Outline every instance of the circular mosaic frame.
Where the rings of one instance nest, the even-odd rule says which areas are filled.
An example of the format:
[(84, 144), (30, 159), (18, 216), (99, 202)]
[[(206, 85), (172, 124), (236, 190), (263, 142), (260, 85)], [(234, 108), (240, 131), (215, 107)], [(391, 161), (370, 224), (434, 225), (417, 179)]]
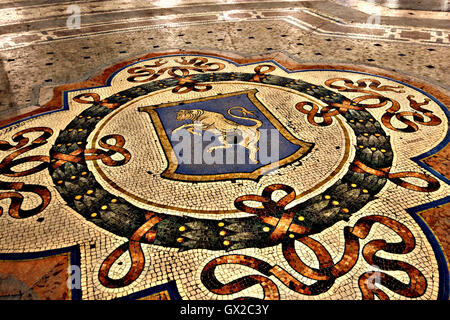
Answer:
[[(142, 84), (117, 93), (103, 100), (90, 101), (91, 105), (68, 124), (60, 133), (50, 151), (50, 173), (58, 191), (71, 208), (96, 225), (120, 236), (131, 238), (150, 219), (158, 218), (150, 233), (139, 241), (169, 247), (173, 247), (185, 250), (201, 248), (213, 250), (231, 250), (249, 247), (267, 247), (280, 242), (286, 237), (294, 239), (319, 232), (341, 220), (346, 220), (373, 199), (386, 183), (393, 159), (393, 154), (389, 138), (378, 121), (373, 118), (371, 114), (344, 96), (323, 87), (285, 77), (261, 73), (256, 67), (254, 73), (205, 73), (164, 79)], [(137, 98), (162, 89), (178, 87), (187, 81), (192, 86), (234, 81), (249, 82), (257, 82), (290, 89), (303, 93), (320, 100), (339, 111), (353, 131), (357, 141), (355, 157), (344, 176), (320, 194), (286, 210), (285, 206), (296, 196), (293, 188), (285, 185), (274, 185), (266, 187), (261, 196), (251, 195), (241, 197), (235, 200), (235, 206), (240, 210), (255, 214), (250, 217), (216, 220), (174, 216), (163, 213), (151, 213), (130, 203), (123, 198), (117, 197), (104, 189), (89, 170), (84, 156), (80, 150), (86, 150), (88, 136), (95, 130), (98, 123), (117, 108)], [(271, 198), (271, 194), (276, 190), (283, 190), (288, 194), (276, 203)], [(245, 205), (246, 200), (260, 201), (264, 208), (259, 211)], [(89, 94), (81, 94), (77, 99), (93, 97)], [(381, 170), (386, 174), (375, 174)]]

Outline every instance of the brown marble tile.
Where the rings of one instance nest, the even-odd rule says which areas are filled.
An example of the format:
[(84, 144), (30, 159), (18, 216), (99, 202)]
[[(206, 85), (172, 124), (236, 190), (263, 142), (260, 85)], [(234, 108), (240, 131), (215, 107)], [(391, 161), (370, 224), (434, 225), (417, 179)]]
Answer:
[[(65, 300), (70, 298), (70, 292), (67, 285), (67, 281), (68, 257), (66, 253), (61, 255), (32, 260), (18, 260), (0, 261), (0, 273), (6, 274), (19, 280), (26, 285), (29, 291), (36, 299), (43, 300)], [(10, 286), (4, 283), (1, 287), (0, 295), (4, 297), (18, 295), (16, 282), (10, 282)]]
[(431, 36), (429, 32), (409, 31), (403, 31), (399, 34), (403, 37), (406, 38), (421, 39), (428, 40), (432, 37)]
[(450, 147), (448, 146), (447, 146), (435, 154), (421, 161), (425, 163), (443, 175), (448, 179), (450, 179)]
[(450, 218), (449, 214), (450, 210), (450, 204), (448, 203), (435, 208), (425, 211), (420, 213), (428, 225), (433, 231), (439, 240), (446, 254), (447, 258), (450, 257), (450, 236), (448, 231), (450, 227)]

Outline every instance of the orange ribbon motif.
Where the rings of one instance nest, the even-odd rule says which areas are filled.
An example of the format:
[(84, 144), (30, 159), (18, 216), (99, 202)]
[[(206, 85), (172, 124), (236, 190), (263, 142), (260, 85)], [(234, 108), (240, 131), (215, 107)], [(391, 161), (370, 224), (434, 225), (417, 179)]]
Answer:
[(192, 80), (193, 75), (189, 76), (187, 76), (175, 78), (178, 82), (178, 86), (172, 89), (172, 92), (178, 94), (183, 94), (192, 91), (198, 92), (202, 92), (207, 91), (212, 89), (212, 85), (208, 84), (199, 84), (196, 80)]
[[(67, 162), (78, 163), (83, 163), (84, 161), (101, 160), (105, 165), (112, 166), (120, 166), (129, 162), (131, 158), (131, 153), (127, 149), (123, 148), (125, 144), (125, 140), (123, 136), (115, 134), (111, 134), (103, 137), (99, 140), (99, 146), (110, 151), (106, 151), (99, 149), (87, 149), (79, 148), (68, 154), (57, 152), (52, 154), (52, 158), (55, 160), (51, 165), (53, 169), (56, 169)], [(114, 154), (118, 153), (122, 155), (124, 159), (118, 160), (114, 160), (111, 158)], [(115, 144), (108, 143), (109, 139), (115, 139)]]
[[(136, 280), (143, 271), (145, 264), (145, 258), (141, 247), (140, 240), (144, 238), (149, 243), (153, 242), (156, 234), (154, 230), (150, 230), (157, 224), (164, 219), (160, 217), (157, 214), (149, 212), (146, 216), (147, 221), (130, 237), (129, 241), (123, 244), (114, 250), (103, 262), (100, 268), (99, 275), (99, 280), (104, 287), (113, 288), (117, 288), (127, 286)], [(129, 252), (129, 256), (131, 260), (131, 266), (126, 275), (119, 279), (113, 279), (109, 277), (109, 271), (116, 261), (127, 251)]]
[[(49, 157), (40, 155), (38, 156), (29, 156), (18, 159), (15, 159), (23, 154), (46, 144), (49, 137), (51, 137), (53, 133), (52, 129), (45, 127), (36, 127), (23, 130), (13, 135), (12, 140), (18, 144), (12, 145), (6, 141), (0, 141), (0, 150), (3, 151), (15, 151), (14, 152), (5, 157), (0, 163), (0, 174), (11, 177), (17, 177), (30, 175), (41, 171), (47, 168), (47, 164), (49, 161)], [(31, 162), (42, 162), (33, 168), (17, 172), (13, 171), (12, 168), (21, 164)], [(30, 145), (26, 146), (31, 140), (23, 135), (27, 134), (36, 133), (41, 131), (41, 135), (32, 141)]]
[[(378, 176), (389, 180), (397, 185), (407, 189), (416, 191), (421, 192), (432, 192), (437, 190), (441, 187), (439, 181), (432, 176), (417, 172), (411, 172), (389, 173), (389, 168), (381, 169), (377, 169), (371, 168), (364, 164), (358, 160), (354, 160), (350, 169), (355, 172), (363, 172)], [(418, 186), (403, 180), (405, 178), (415, 178), (420, 179), (428, 183), (426, 187)]]
[(181, 71), (183, 76), (189, 75), (189, 70), (191, 70), (203, 73), (204, 72), (210, 72), (219, 71), (225, 68), (224, 64), (216, 62), (211, 63), (207, 63), (209, 59), (202, 57), (198, 57), (188, 60), (184, 57), (182, 57), (181, 60), (173, 60), (178, 63), (182, 66), (175, 66), (162, 68), (156, 71), (152, 68), (157, 68), (168, 62), (161, 59), (157, 61), (151, 65), (147, 64), (143, 66), (135, 67), (128, 69), (128, 73), (133, 75), (129, 77), (128, 76), (127, 81), (137, 83), (149, 82), (154, 80), (158, 78), (167, 72), (171, 77), (177, 77), (176, 71)]
[[(246, 213), (255, 214), (257, 219), (268, 225), (275, 227), (270, 236), (270, 241), (274, 244), (276, 244), (285, 237), (286, 233), (290, 232), (294, 233), (298, 236), (309, 234), (310, 229), (300, 225), (293, 223), (295, 213), (294, 210), (285, 210), (286, 206), (295, 199), (296, 195), (295, 190), (289, 186), (281, 184), (275, 184), (267, 187), (262, 191), (262, 196), (256, 195), (247, 195), (239, 197), (235, 201), (236, 208)], [(280, 190), (288, 193), (277, 202), (272, 200), (272, 195), (274, 192)], [(263, 208), (256, 208), (247, 206), (244, 202), (247, 201), (254, 201), (262, 203)], [(276, 218), (273, 214), (281, 214), (280, 219)]]
[[(260, 65), (256, 67), (255, 66), (254, 72), (255, 70), (255, 74), (254, 77), (248, 82), (261, 82), (266, 76), (266, 74), (271, 72), (275, 70), (276, 69), (274, 66), (265, 64), (264, 65)], [(266, 70), (261, 70), (264, 68), (266, 68)]]
[[(344, 114), (347, 109), (363, 110), (369, 108), (377, 108), (390, 106), (383, 115), (381, 119), (382, 123), (391, 130), (405, 132), (415, 132), (419, 130), (418, 124), (428, 126), (436, 126), (442, 123), (440, 118), (434, 115), (432, 111), (421, 107), (430, 103), (431, 99), (425, 99), (424, 102), (417, 102), (412, 95), (407, 96), (410, 107), (416, 112), (408, 111), (399, 112), (400, 108), (400, 104), (395, 100), (387, 97), (375, 91), (389, 91), (397, 93), (404, 93), (400, 90), (403, 86), (380, 86), (380, 82), (374, 79), (359, 79), (356, 86), (352, 80), (341, 78), (334, 78), (326, 81), (325, 84), (330, 88), (339, 90), (341, 92), (358, 92), (365, 93), (366, 95), (354, 98), (351, 102), (351, 105), (347, 102), (340, 106), (331, 104), (325, 107), (318, 113), (319, 106), (308, 102), (301, 102), (295, 107), (300, 111), (308, 115), (308, 121), (313, 124), (325, 126), (333, 123), (330, 117), (340, 113)], [(391, 122), (394, 117), (406, 126), (402, 128), (395, 127)], [(316, 123), (315, 116), (324, 118), (323, 123)], [(362, 104), (365, 100), (379, 100), (375, 103)], [(339, 107), (339, 112), (330, 112), (330, 107), (335, 108)], [(304, 109), (305, 105), (312, 106), (311, 110)], [(340, 81), (344, 82), (344, 86), (335, 84)], [(374, 91), (366, 90), (367, 86)], [(426, 122), (424, 116), (430, 119)], [(405, 117), (412, 117), (411, 121)]]
[[(17, 219), (22, 219), (30, 217), (40, 213), (48, 206), (51, 200), (51, 194), (49, 190), (45, 187), (38, 185), (31, 184), (27, 184), (20, 182), (16, 182), (12, 183), (0, 181), (0, 190), (15, 190), (13, 191), (0, 193), (0, 200), (5, 199), (12, 199), (8, 211), (10, 216)], [(24, 200), (23, 192), (27, 192), (36, 194), (40, 197), (41, 203), (35, 208), (26, 210), (22, 209), (22, 205)], [(0, 217), (3, 213), (3, 209), (4, 208), (0, 207)]]
[[(221, 295), (225, 295), (237, 293), (254, 285), (261, 285), (266, 300), (276, 300), (280, 298), (279, 290), (276, 284), (268, 277), (273, 276), (291, 290), (301, 294), (310, 295), (318, 295), (325, 292), (334, 284), (335, 280), (349, 272), (355, 265), (358, 260), (360, 248), (359, 239), (365, 239), (370, 232), (373, 225), (377, 223), (384, 225), (401, 237), (401, 242), (395, 243), (388, 243), (384, 240), (372, 240), (363, 247), (363, 256), (367, 263), (379, 269), (389, 271), (403, 271), (407, 273), (409, 278), (409, 283), (404, 283), (385, 273), (377, 271), (366, 272), (360, 276), (358, 283), (363, 299), (367, 300), (372, 299), (376, 296), (384, 301), (390, 298), (379, 287), (372, 285), (374, 281), (400, 295), (410, 298), (418, 298), (426, 292), (427, 281), (420, 271), (406, 262), (382, 258), (376, 255), (380, 251), (398, 254), (406, 254), (411, 252), (415, 246), (414, 236), (406, 226), (390, 218), (383, 216), (372, 215), (359, 219), (354, 226), (344, 228), (345, 248), (343, 256), (338, 262), (334, 264), (332, 257), (326, 248), (317, 241), (307, 236), (296, 240), (301, 242), (314, 252), (319, 262), (319, 268), (313, 268), (304, 263), (296, 252), (294, 239), (288, 239), (282, 242), (282, 251), (290, 267), (300, 275), (317, 281), (311, 285), (303, 283), (279, 265), (272, 265), (259, 259), (250, 256), (233, 254), (215, 258), (204, 267), (201, 276), (202, 283), (212, 292)], [(224, 284), (217, 279), (214, 273), (218, 265), (235, 264), (247, 266), (265, 275), (248, 275)]]
[[(111, 103), (106, 99), (100, 101), (100, 96), (96, 93), (84, 93), (74, 97), (73, 100), (76, 102), (84, 104), (98, 104), (109, 109), (114, 109), (119, 106), (120, 106), (120, 103)], [(87, 100), (87, 98), (91, 98), (93, 100)]]
[[(21, 177), (26, 176), (40, 172), (48, 167), (49, 157), (41, 155), (28, 156), (18, 159), (19, 156), (32, 150), (40, 147), (46, 144), (48, 139), (53, 133), (52, 129), (45, 127), (36, 127), (23, 130), (13, 135), (12, 140), (18, 144), (12, 146), (8, 141), (0, 140), (0, 151), (14, 151), (0, 161), (0, 174), (9, 177)], [(51, 200), (51, 193), (47, 188), (39, 185), (31, 184), (26, 184), (22, 182), (8, 182), (0, 181), (0, 190), (8, 190), (10, 191), (0, 193), (0, 200), (5, 199), (12, 199), (8, 211), (10, 216), (17, 219), (21, 219), (30, 217), (40, 213), (47, 207)], [(23, 192), (36, 194), (40, 197), (41, 203), (35, 208), (26, 210), (22, 209), (24, 199)], [(20, 171), (14, 171), (13, 168), (21, 164), (32, 162), (41, 162), (34, 167)], [(42, 133), (29, 144), (30, 139), (24, 136), (25, 134)], [(3, 208), (0, 206), (0, 217), (3, 213)]]

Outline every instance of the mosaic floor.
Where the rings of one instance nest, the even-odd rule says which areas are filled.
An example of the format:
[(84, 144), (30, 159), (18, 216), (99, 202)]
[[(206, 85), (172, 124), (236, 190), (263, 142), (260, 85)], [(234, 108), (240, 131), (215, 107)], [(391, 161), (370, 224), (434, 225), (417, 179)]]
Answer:
[[(131, 9), (126, 21), (106, 21), (116, 14), (108, 2), (99, 1), (89, 14), (105, 14), (102, 23), (87, 22), (79, 29), (68, 29), (58, 24), (59, 18), (43, 7), (40, 21), (25, 4), (17, 10), (0, 1), (0, 9), (13, 14), (4, 16), (0, 41), (3, 74), (10, 89), (2, 98), (0, 144), (0, 299), (100, 300), (119, 299), (163, 300), (225, 300), (251, 298), (270, 300), (449, 300), (448, 235), (450, 192), (448, 158), (450, 92), (448, 86), (450, 26), (442, 27), (447, 11), (430, 18), (425, 11), (415, 11), (422, 26), (409, 26), (410, 20), (401, 17), (403, 11), (384, 8), (386, 23), (375, 28), (358, 21), (368, 14), (347, 3), (321, 1), (265, 2), (252, 1), (184, 3), (168, 8), (140, 8), (161, 13), (146, 19)], [(19, 10), (23, 21), (13, 21)], [(32, 27), (21, 31), (22, 22)]]

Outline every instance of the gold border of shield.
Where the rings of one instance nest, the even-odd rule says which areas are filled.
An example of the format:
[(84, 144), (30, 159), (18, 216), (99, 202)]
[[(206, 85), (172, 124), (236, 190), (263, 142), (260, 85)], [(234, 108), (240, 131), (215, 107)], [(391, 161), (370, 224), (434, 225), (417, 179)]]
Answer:
[[(252, 89), (224, 94), (219, 94), (215, 96), (194, 99), (167, 103), (151, 106), (139, 107), (137, 111), (148, 113), (155, 129), (157, 133), (168, 163), (168, 167), (161, 174), (162, 177), (173, 180), (191, 182), (207, 182), (227, 180), (245, 179), (249, 179), (257, 181), (265, 174), (289, 164), (304, 157), (312, 148), (315, 144), (302, 141), (294, 137), (272, 114), (256, 97), (257, 89)], [(287, 140), (296, 145), (300, 145), (300, 149), (291, 155), (278, 161), (266, 165), (250, 173), (233, 173), (206, 175), (193, 175), (179, 174), (175, 172), (179, 165), (172, 146), (158, 114), (155, 109), (175, 106), (182, 103), (184, 104), (207, 101), (246, 93), (253, 104), (274, 126), (284, 137)]]

